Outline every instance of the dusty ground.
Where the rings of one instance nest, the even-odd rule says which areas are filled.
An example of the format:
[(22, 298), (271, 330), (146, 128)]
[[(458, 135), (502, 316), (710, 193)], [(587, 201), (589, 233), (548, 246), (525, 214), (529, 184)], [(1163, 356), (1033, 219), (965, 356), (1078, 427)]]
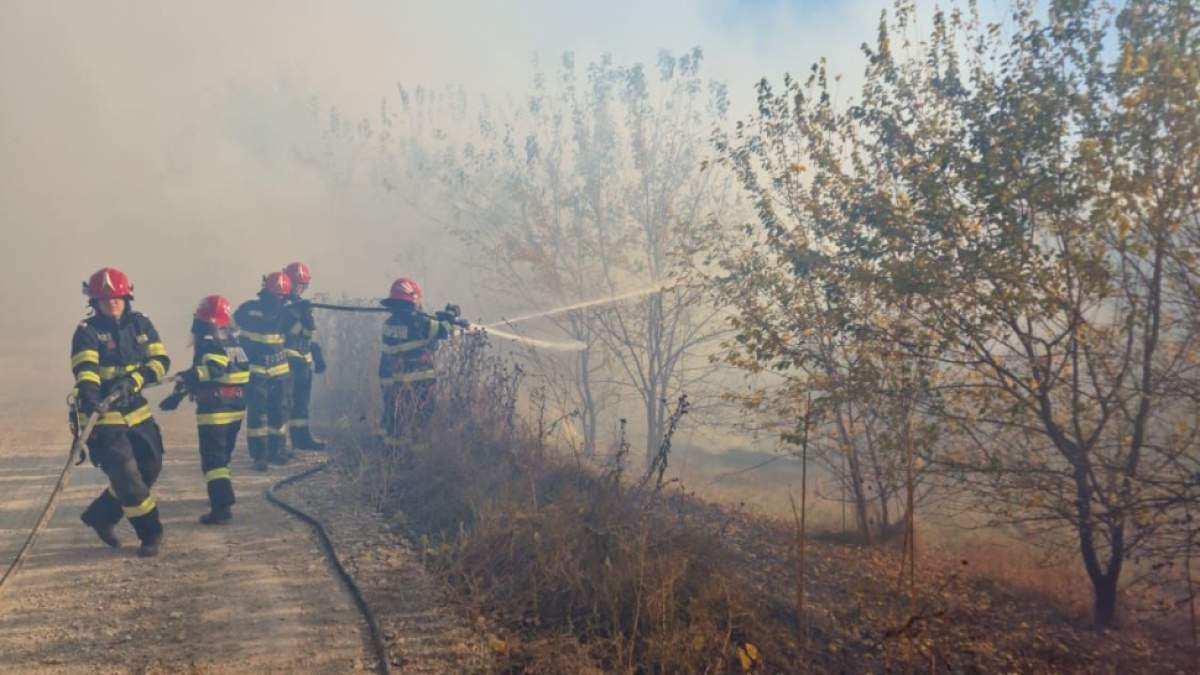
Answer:
[[(352, 603), (331, 574), (308, 527), (268, 503), (262, 495), (266, 485), (301, 467), (294, 465), (262, 475), (249, 470), (244, 448), (240, 448), (233, 464), (238, 501), (233, 524), (215, 529), (199, 525), (195, 519), (208, 508), (189, 414), (163, 415), (168, 447), (163, 475), (155, 490), (165, 522), (166, 540), (160, 557), (145, 561), (134, 556), (135, 537), (126, 523), (119, 527), (127, 545), (119, 550), (108, 549), (77, 521), (82, 509), (106, 484), (103, 473), (89, 465), (76, 468), (57, 510), (19, 574), (0, 595), (0, 673), (272, 673), (333, 673), (370, 671), (373, 665), (363, 625)], [(471, 661), (471, 630), (456, 627), (456, 617), (442, 603), (438, 588), (396, 536), (386, 546), (361, 545), (362, 538), (381, 545), (386, 534), (376, 520), (364, 528), (350, 527), (358, 515), (349, 501), (322, 500), (318, 492), (316, 502), (328, 502), (325, 516), (333, 517), (340, 546), (359, 551), (352, 558), (376, 587), (384, 575), (403, 582), (390, 590), (384, 624), (403, 672), (462, 672)], [(0, 427), (0, 562), (5, 568), (40, 510), (61, 466), (70, 437), (54, 419)], [(319, 485), (290, 488), (287, 497), (301, 500)], [(451, 659), (444, 655), (448, 635), (452, 646), (464, 645)], [(337, 515), (337, 504), (351, 511)], [(384, 562), (371, 567), (372, 555)]]
[(486, 672), (490, 662), (485, 636), (487, 625), (482, 616), (469, 625), (462, 617), (464, 607), (453, 607), (445, 586), (430, 576), (421, 562), (420, 556), (408, 543), (401, 528), (354, 498), (356, 490), (345, 477), (331, 469), (280, 490), (279, 496), (316, 517), (323, 523), (344, 565), (353, 577), (377, 617), (390, 649), (391, 661), (404, 674)]

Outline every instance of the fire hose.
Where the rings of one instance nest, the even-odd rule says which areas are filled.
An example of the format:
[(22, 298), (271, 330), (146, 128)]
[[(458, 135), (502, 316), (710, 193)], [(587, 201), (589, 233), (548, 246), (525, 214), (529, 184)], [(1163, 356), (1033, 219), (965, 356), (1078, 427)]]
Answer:
[[(0, 579), (0, 593), (2, 593), (7, 584), (16, 574), (40, 532), (52, 517), (60, 495), (68, 483), (69, 473), (72, 467), (83, 462), (85, 444), (97, 422), (120, 397), (120, 392), (114, 392), (102, 400), (95, 411), (90, 415), (82, 429), (78, 429), (77, 425), (73, 425), (74, 439), (64, 467), (40, 515), (33, 528), (10, 565)], [(75, 402), (71, 399), (72, 411), (75, 412)], [(80, 461), (76, 461), (76, 456), (80, 457)]]
[(382, 675), (391, 675), (390, 656), (378, 621), (357, 584), (342, 563), (327, 532), (318, 519), (279, 497), (275, 492), (281, 487), (300, 481), (328, 468), (332, 462), (325, 461), (298, 473), (284, 478), (270, 486), (264, 493), (267, 500), (309, 525), (316, 534), (322, 551), (330, 562), (337, 576), (351, 597), (367, 625), (373, 650), (376, 654), (378, 672)]

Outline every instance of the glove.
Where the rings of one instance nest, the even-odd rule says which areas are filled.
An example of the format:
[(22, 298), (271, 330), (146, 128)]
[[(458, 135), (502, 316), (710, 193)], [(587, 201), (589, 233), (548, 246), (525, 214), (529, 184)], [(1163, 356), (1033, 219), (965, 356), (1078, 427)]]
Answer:
[(465, 327), (469, 324), (465, 320), (461, 319), (461, 311), (460, 307), (454, 304), (447, 304), (444, 309), (436, 313), (436, 318), (441, 321), (445, 321), (458, 326)]
[(311, 352), (313, 359), (313, 372), (316, 374), (321, 374), (325, 372), (326, 368), (326, 363), (323, 356), (323, 353), (318, 343), (311, 343)]
[(113, 405), (117, 407), (124, 407), (128, 405), (131, 398), (136, 393), (137, 387), (133, 379), (127, 376), (125, 376), (115, 381), (110, 391), (110, 395), (114, 394), (118, 394), (114, 400)]
[(176, 376), (176, 385), (174, 393), (178, 393), (182, 390), (186, 393), (187, 389), (194, 389), (198, 384), (199, 380), (195, 366), (179, 372)]
[(188, 388), (185, 382), (181, 381), (177, 381), (173, 393), (162, 400), (159, 404), (160, 409), (166, 411), (171, 411), (177, 409), (182, 401), (186, 396), (188, 392)]

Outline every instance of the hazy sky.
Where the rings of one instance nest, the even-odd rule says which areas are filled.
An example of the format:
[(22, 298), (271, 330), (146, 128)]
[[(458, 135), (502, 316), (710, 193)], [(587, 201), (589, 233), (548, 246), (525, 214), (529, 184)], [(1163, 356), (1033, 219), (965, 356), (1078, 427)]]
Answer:
[[(610, 51), (618, 62), (653, 62), (659, 49), (704, 48), (708, 76), (727, 81), (734, 101), (752, 102), (752, 84), (761, 77), (801, 71), (823, 54), (854, 80), (862, 67), (857, 45), (872, 38), (883, 1), (828, 2), (703, 0), (443, 2), (21, 2), (7, 0), (0, 31), (0, 215), (4, 219), (0, 267), (0, 366), (5, 374), (0, 404), (58, 402), (69, 387), (69, 334), (84, 312), (79, 282), (101, 265), (116, 265), (130, 274), (137, 289), (137, 307), (157, 321), (175, 358), (184, 361), (190, 313), (201, 296), (218, 291), (237, 303), (253, 295), (261, 274), (298, 258), (313, 266), (315, 290), (379, 296), (396, 274), (413, 273), (396, 260), (417, 260), (433, 302), (453, 300), (442, 284), (469, 276), (459, 259), (422, 245), (421, 227), (374, 192), (337, 190), (293, 160), (291, 149), (311, 141), (295, 92), (310, 92), (354, 115), (374, 115), (381, 97), (395, 91), (395, 84), (462, 84), (471, 90), (520, 91), (529, 78), (531, 58), (553, 59), (569, 48), (583, 62)], [(469, 316), (487, 316), (487, 308), (466, 307)]]

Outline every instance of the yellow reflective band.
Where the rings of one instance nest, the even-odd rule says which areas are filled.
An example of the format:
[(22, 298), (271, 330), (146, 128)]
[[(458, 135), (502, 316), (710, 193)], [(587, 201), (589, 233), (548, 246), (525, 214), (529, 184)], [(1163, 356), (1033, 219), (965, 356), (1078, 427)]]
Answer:
[(147, 354), (152, 357), (161, 356), (167, 356), (167, 351), (164, 344), (159, 341), (151, 343), (147, 346)]
[(229, 424), (243, 420), (245, 416), (245, 411), (233, 411), (231, 412), (224, 412), (197, 414), (196, 417), (198, 426), (221, 425)]
[(127, 373), (137, 370), (138, 364), (129, 364), (121, 366), (104, 366), (99, 369), (101, 379), (105, 381), (113, 380)]
[(148, 404), (127, 413), (123, 414), (117, 411), (110, 411), (101, 416), (97, 421), (97, 425), (107, 426), (126, 425), (131, 427), (141, 423), (151, 418), (152, 414), (151, 410)]
[(79, 372), (76, 377), (76, 383), (78, 384), (84, 382), (91, 382), (98, 385), (101, 384), (101, 379), (99, 374), (93, 371), (87, 370)]
[(228, 372), (220, 378), (214, 381), (223, 384), (247, 384), (250, 379), (250, 373), (247, 371), (237, 371), (235, 372)]
[(139, 504), (133, 507), (127, 506), (122, 506), (123, 511), (125, 516), (129, 518), (134, 518), (147, 515), (156, 508), (156, 503), (153, 496), (149, 496)]
[(74, 368), (83, 363), (92, 363), (99, 364), (99, 353), (95, 350), (82, 350), (75, 353), (71, 358), (71, 367)]
[(221, 467), (205, 472), (204, 477), (207, 483), (208, 482), (221, 479), (231, 480), (231, 469), (228, 467)]
[(419, 349), (429, 344), (430, 340), (426, 339), (421, 340), (407, 341), (392, 345), (385, 344), (382, 352), (391, 354), (402, 353)]
[(275, 333), (269, 334), (264, 334), (241, 330), (240, 335), (251, 341), (263, 344), (283, 344), (285, 340), (284, 335)]
[(154, 372), (158, 381), (161, 381), (165, 376), (166, 372), (166, 368), (158, 359), (151, 359), (147, 364), (150, 369)]
[(197, 366), (195, 369), (196, 377), (199, 382), (205, 382), (210, 379), (209, 370), (207, 366)]
[(288, 374), (290, 371), (289, 364), (285, 362), (268, 368), (263, 366), (255, 365), (250, 365), (250, 373), (266, 375), (272, 377)]
[(295, 418), (288, 421), (289, 427), (293, 428), (302, 427), (308, 427), (308, 420), (304, 418)]
[(135, 386), (134, 390), (139, 391), (143, 386), (145, 382), (144, 377), (139, 373), (135, 371), (129, 376), (134, 382)]
[(277, 428), (268, 428), (268, 435), (285, 435), (288, 428), (286, 424), (285, 425)]
[(229, 358), (225, 355), (212, 353), (206, 353), (201, 358), (201, 363), (206, 363), (210, 362), (222, 367), (228, 366), (229, 362)]
[(108, 412), (98, 418), (97, 422), (97, 426), (109, 426), (120, 425), (124, 426), (126, 423), (122, 414), (118, 412)]
[(131, 427), (141, 423), (151, 418), (152, 413), (148, 404), (124, 415), (124, 420), (127, 425)]
[(284, 350), (286, 355), (290, 358), (294, 358), (299, 359), (303, 358), (303, 355), (299, 350), (289, 348)]
[(436, 371), (432, 369), (418, 371), (398, 374), (394, 376), (393, 380), (397, 382), (406, 383), (436, 379)]
[(249, 428), (247, 431), (247, 438), (255, 438), (266, 437), (268, 434), (268, 430), (264, 427), (259, 428)]

